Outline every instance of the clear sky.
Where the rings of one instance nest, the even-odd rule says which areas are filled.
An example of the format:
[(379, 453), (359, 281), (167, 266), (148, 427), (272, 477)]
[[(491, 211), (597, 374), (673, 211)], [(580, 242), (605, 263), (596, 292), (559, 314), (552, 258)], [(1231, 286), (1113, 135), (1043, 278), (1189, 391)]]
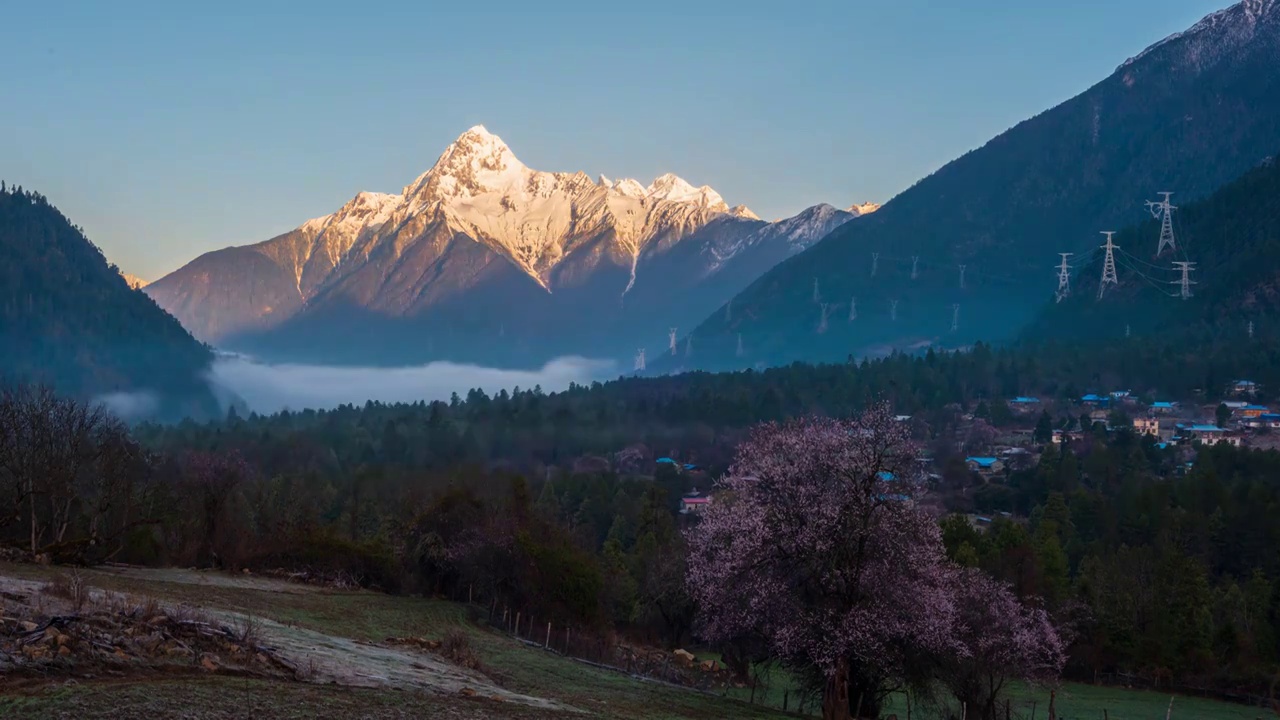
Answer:
[(507, 2), (221, 0), (202, 4), (146, 0), (0, 0), (0, 177), (46, 194), (126, 271), (153, 280), (207, 250), (262, 240), (336, 209), (359, 190), (396, 191), (427, 169), (446, 145), (472, 124), (485, 124), (533, 168), (651, 179), (667, 170), (717, 189), (730, 204), (744, 203), (769, 220), (820, 202), (885, 201), (931, 171), (1018, 122), (1084, 90), (1143, 48), (1230, 3), (1226, 0), (842, 0), (838, 2)]

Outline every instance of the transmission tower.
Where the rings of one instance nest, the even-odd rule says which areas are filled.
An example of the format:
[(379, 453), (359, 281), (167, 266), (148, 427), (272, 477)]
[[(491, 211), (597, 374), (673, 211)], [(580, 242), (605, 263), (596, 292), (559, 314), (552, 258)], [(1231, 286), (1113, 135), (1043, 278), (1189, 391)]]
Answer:
[(1125, 326), (1125, 337), (1128, 338), (1131, 336), (1131, 327), (1128, 323)]
[(744, 354), (744, 351), (742, 334), (738, 333), (737, 337), (736, 356), (741, 358)]
[(960, 305), (958, 304), (953, 304), (953, 313), (951, 327), (951, 332), (956, 332), (958, 329), (958, 325)]
[(890, 299), (890, 311), (891, 321), (896, 321), (897, 317), (898, 299)]
[(851, 298), (850, 306), (850, 310), (848, 318), (850, 322), (857, 320), (857, 301), (856, 296)]
[(672, 356), (677, 355), (677, 334), (678, 328), (673, 327), (669, 329), (669, 348)]
[(1180, 289), (1179, 296), (1184, 300), (1192, 297), (1191, 286), (1197, 282), (1190, 280), (1190, 273), (1194, 268), (1195, 262), (1178, 261), (1173, 263), (1181, 272), (1181, 277), (1179, 281), (1175, 281), (1180, 285)]
[(685, 357), (690, 357), (692, 352), (692, 334), (686, 338)]
[(966, 265), (959, 265), (960, 276), (959, 279), (959, 286), (961, 290), (965, 289), (965, 275)]
[(1118, 280), (1114, 255), (1114, 250), (1118, 248), (1113, 242), (1113, 236), (1115, 233), (1111, 231), (1102, 231), (1107, 238), (1105, 246), (1099, 246), (1106, 250), (1103, 269), (1098, 292), (1098, 300), (1102, 299), (1107, 284), (1118, 285)]
[(1068, 259), (1074, 253), (1058, 253), (1061, 257), (1061, 262), (1058, 268), (1058, 287), (1055, 294), (1056, 302), (1060, 303), (1066, 297), (1070, 295), (1070, 267), (1068, 263)]
[(915, 256), (912, 256), (912, 264), (911, 279), (914, 280), (919, 278), (918, 269), (919, 255)]
[(1250, 320), (1247, 325), (1247, 333), (1249, 338), (1253, 340), (1254, 334), (1254, 321)]
[(813, 280), (813, 302), (816, 304), (821, 302), (821, 298), (819, 286), (819, 280), (815, 277)]
[(1159, 192), (1164, 197), (1158, 202), (1147, 200), (1146, 204), (1153, 217), (1161, 220), (1161, 229), (1157, 255), (1163, 254), (1167, 246), (1170, 250), (1177, 250), (1172, 225), (1172, 212), (1177, 207), (1170, 204), (1170, 196), (1174, 193), (1168, 192)]
[(634, 368), (636, 372), (641, 372), (646, 369), (645, 350), (643, 348), (639, 349), (635, 358), (635, 363)]
[(872, 252), (872, 262), (871, 275), (873, 278), (876, 274), (878, 269), (879, 252)]
[(839, 304), (825, 303), (820, 303), (821, 315), (820, 322), (816, 331), (820, 334), (825, 333), (828, 328), (828, 321), (831, 314), (838, 309)]
[(725, 322), (729, 324), (732, 320), (732, 299), (730, 299), (726, 305), (725, 312)]

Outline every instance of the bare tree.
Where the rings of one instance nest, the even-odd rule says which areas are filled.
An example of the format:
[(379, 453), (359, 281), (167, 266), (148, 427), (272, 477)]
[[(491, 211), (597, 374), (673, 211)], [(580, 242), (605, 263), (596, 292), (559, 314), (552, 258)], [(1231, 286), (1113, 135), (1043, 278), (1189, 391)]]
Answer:
[(81, 559), (88, 548), (104, 549), (108, 540), (116, 541), (141, 519), (131, 510), (137, 501), (136, 493), (150, 473), (147, 455), (130, 439), (125, 425), (102, 407), (58, 395), (48, 386), (18, 386), (0, 390), (0, 499), (14, 511), (0, 516), (0, 529), (15, 539), (23, 524), (22, 541), (33, 555), (44, 552)]

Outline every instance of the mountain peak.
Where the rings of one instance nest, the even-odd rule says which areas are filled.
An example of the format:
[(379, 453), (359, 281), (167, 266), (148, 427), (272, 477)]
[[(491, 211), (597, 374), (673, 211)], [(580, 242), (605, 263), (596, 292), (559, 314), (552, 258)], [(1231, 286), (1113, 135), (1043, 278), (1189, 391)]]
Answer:
[(706, 185), (696, 188), (682, 178), (672, 173), (665, 173), (654, 180), (646, 190), (647, 197), (651, 200), (658, 200), (695, 203), (708, 208), (717, 208), (727, 212), (728, 206), (720, 195), (713, 189)]
[(847, 211), (856, 215), (864, 215), (873, 213), (880, 209), (881, 205), (873, 202), (866, 202), (862, 203), (856, 203), (847, 208)]
[(1208, 15), (1187, 30), (1175, 33), (1153, 44), (1121, 65), (1120, 69), (1127, 68), (1155, 52), (1184, 42), (1189, 44), (1183, 59), (1197, 67), (1204, 67), (1229, 54), (1232, 49), (1243, 45), (1254, 39), (1260, 25), (1271, 23), (1280, 24), (1280, 0), (1244, 0)]
[(482, 125), (476, 125), (461, 134), (440, 156), (432, 168), (404, 190), (405, 198), (417, 196), (426, 201), (448, 198), (467, 198), (488, 192), (506, 189), (519, 184), (527, 170), (501, 138), (491, 133)]

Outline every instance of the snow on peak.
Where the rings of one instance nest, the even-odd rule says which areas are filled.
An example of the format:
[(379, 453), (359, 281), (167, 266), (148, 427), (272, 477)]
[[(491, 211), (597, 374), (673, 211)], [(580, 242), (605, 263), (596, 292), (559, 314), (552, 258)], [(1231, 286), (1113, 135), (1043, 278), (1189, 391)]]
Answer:
[(695, 203), (710, 208), (721, 208), (727, 212), (728, 206), (717, 192), (708, 186), (696, 188), (682, 178), (672, 173), (666, 173), (655, 179), (647, 189), (647, 197), (651, 200), (663, 200), (673, 202), (686, 202)]
[(862, 203), (856, 203), (847, 208), (847, 211), (855, 215), (864, 215), (873, 213), (880, 209), (881, 205), (873, 202), (866, 202)]
[(633, 178), (624, 178), (613, 184), (612, 189), (625, 196), (638, 199), (646, 197), (650, 191)]
[[(1187, 30), (1175, 33), (1153, 44), (1138, 54), (1122, 63), (1119, 69), (1129, 67), (1158, 49), (1180, 40), (1200, 40), (1205, 43), (1210, 51), (1208, 58), (1200, 57), (1192, 58), (1199, 63), (1218, 56), (1226, 49), (1246, 43), (1254, 37), (1259, 24), (1265, 21), (1280, 21), (1280, 0), (1243, 0), (1236, 4), (1209, 14)], [(1193, 55), (1200, 56), (1200, 52), (1193, 51)]]
[(489, 132), (480, 124), (465, 131), (443, 152), (430, 170), (405, 189), (405, 198), (427, 194), (430, 200), (471, 197), (489, 192), (508, 190), (520, 185), (527, 170), (501, 138)]
[(740, 204), (729, 209), (729, 214), (734, 216), (754, 220), (760, 220), (759, 216), (752, 211), (745, 205)]
[[(547, 288), (548, 271), (566, 257), (580, 238), (610, 231), (622, 248), (636, 259), (649, 242), (674, 242), (722, 213), (755, 218), (745, 207), (730, 209), (719, 194), (708, 186), (696, 187), (672, 173), (663, 174), (646, 187), (630, 178), (615, 180), (601, 174), (596, 182), (584, 173), (543, 172), (525, 166), (502, 139), (479, 124), (465, 131), (443, 151), (433, 166), (404, 189), (402, 194), (360, 193), (336, 213), (309, 221), (300, 228), (310, 233), (317, 249), (326, 253), (333, 268), (358, 247), (366, 254), (378, 240), (382, 226), (405, 227), (411, 219), (431, 213), (456, 231), (499, 252)], [(300, 291), (305, 284), (300, 260), (295, 263)]]

